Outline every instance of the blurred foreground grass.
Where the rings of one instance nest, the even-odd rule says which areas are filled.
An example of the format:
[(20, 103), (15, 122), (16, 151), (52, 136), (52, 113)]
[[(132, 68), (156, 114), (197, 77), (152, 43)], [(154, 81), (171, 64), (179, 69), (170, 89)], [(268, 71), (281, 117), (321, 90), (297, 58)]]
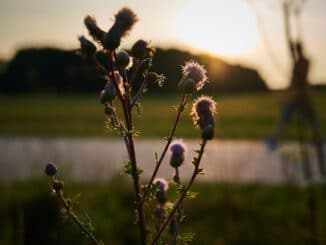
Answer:
[[(201, 192), (195, 199), (187, 201), (185, 206), (187, 217), (184, 222), (182, 232), (194, 232), (196, 235), (192, 244), (310, 244), (311, 237), (309, 231), (310, 219), (308, 205), (308, 192), (306, 187), (289, 186), (239, 185), (231, 185), (212, 183), (199, 183), (194, 186), (194, 191)], [(0, 205), (0, 244), (88, 244), (80, 234), (76, 226), (68, 220), (62, 220), (57, 203), (51, 196), (49, 187), (46, 179), (16, 183), (0, 183), (1, 200)], [(109, 183), (65, 183), (66, 194), (72, 196), (80, 194), (79, 201), (75, 206), (83, 214), (87, 213), (91, 218), (96, 229), (95, 233), (107, 244), (136, 244), (135, 240), (137, 228), (133, 223), (134, 216), (132, 206), (133, 200), (132, 187), (125, 181), (117, 178)], [(314, 187), (315, 196), (317, 200), (316, 218), (315, 222), (319, 244), (326, 244), (326, 192), (319, 187)]]
[[(62, 96), (48, 95), (20, 95), (8, 96), (0, 95), (0, 136), (23, 136), (60, 137), (64, 136), (73, 137), (104, 136), (109, 134), (111, 137), (116, 136), (116, 132), (109, 132), (105, 129), (104, 122), (103, 106), (99, 103), (97, 95), (66, 95)], [(218, 112), (216, 133), (219, 138), (262, 139), (270, 135), (273, 131), (279, 116), (281, 94), (275, 93), (251, 93), (213, 96), (218, 103)], [(136, 130), (141, 132), (141, 137), (160, 138), (167, 136), (175, 115), (174, 106), (178, 104), (178, 95), (172, 95), (145, 95), (141, 107), (141, 117), (137, 118)], [(192, 104), (189, 104), (176, 134), (186, 138), (198, 137), (199, 131), (193, 129), (192, 121), (189, 115)], [(314, 93), (314, 100), (320, 121), (323, 139), (326, 135), (326, 116), (324, 109), (326, 102), (326, 91)], [(293, 124), (288, 131), (288, 135), (291, 139), (296, 137), (296, 128)]]

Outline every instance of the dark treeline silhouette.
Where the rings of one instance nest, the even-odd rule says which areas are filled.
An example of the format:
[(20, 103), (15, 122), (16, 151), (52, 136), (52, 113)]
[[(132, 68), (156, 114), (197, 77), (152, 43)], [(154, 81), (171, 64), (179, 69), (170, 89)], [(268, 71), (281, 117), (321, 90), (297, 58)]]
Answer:
[[(14, 58), (7, 64), (5, 70), (0, 77), (0, 92), (60, 92), (98, 92), (103, 86), (104, 81), (98, 78), (95, 68), (91, 64), (84, 61), (73, 51), (67, 51), (51, 48), (31, 48), (18, 51)], [(194, 59), (205, 65), (208, 71), (208, 75), (210, 78), (210, 83), (206, 88), (206, 92), (212, 93), (216, 92), (235, 91), (262, 91), (267, 89), (265, 83), (256, 70), (236, 65), (231, 65), (216, 57), (208, 55), (194, 55), (190, 53), (174, 49), (163, 50), (158, 48), (153, 60), (153, 71), (164, 74), (167, 78), (166, 84), (163, 89), (167, 91), (175, 91), (181, 76), (180, 69), (184, 62), (190, 59)], [(104, 61), (106, 58), (100, 55), (100, 60)]]

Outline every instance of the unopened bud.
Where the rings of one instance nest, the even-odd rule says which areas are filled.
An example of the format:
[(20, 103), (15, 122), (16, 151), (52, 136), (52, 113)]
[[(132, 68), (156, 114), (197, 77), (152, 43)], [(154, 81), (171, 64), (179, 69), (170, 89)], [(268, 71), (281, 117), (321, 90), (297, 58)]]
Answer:
[(195, 92), (196, 90), (196, 84), (195, 80), (191, 78), (186, 78), (188, 79), (182, 79), (179, 84), (179, 88), (182, 94), (191, 94)]
[(100, 98), (100, 102), (103, 104), (108, 103), (106, 102), (111, 102), (116, 96), (117, 95), (116, 91), (115, 86), (111, 80), (109, 80), (106, 85), (104, 89), (101, 92), (99, 98)]
[(139, 40), (132, 46), (131, 50), (132, 56), (137, 59), (143, 59), (147, 58), (152, 57), (155, 51), (155, 49), (151, 47), (150, 43), (143, 40)]
[(57, 172), (57, 168), (54, 163), (51, 162), (47, 164), (45, 168), (45, 171), (46, 175), (50, 176), (54, 176)]
[(124, 68), (128, 68), (131, 62), (130, 56), (129, 55), (127, 51), (123, 50), (119, 50), (116, 55), (116, 62), (119, 67)]

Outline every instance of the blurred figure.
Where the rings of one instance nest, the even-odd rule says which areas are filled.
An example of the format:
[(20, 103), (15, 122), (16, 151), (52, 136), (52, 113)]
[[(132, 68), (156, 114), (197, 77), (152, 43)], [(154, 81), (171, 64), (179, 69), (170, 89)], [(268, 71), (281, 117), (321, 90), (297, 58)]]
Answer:
[(312, 132), (314, 142), (316, 149), (320, 172), (323, 177), (325, 176), (325, 169), (323, 149), (323, 144), (320, 137), (319, 128), (317, 117), (314, 109), (309, 91), (308, 73), (309, 71), (309, 61), (304, 54), (302, 41), (298, 41), (294, 42), (290, 37), (288, 4), (284, 4), (284, 8), (286, 29), (286, 34), (292, 62), (292, 72), (290, 84), (287, 92), (288, 96), (287, 100), (282, 108), (280, 120), (278, 122), (274, 133), (268, 140), (268, 145), (270, 150), (276, 149), (279, 140), (283, 134), (285, 128), (292, 116), (294, 112), (297, 112), (298, 127), (299, 141), (303, 140), (306, 122), (308, 122)]

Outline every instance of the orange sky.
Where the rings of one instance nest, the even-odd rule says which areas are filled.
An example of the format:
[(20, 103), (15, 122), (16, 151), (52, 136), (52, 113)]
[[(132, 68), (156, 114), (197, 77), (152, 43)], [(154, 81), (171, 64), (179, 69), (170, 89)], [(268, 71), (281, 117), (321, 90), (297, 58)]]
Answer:
[[(112, 22), (112, 15), (123, 6), (130, 6), (139, 16), (139, 21), (123, 45), (126, 46), (140, 38), (152, 40), (154, 46), (177, 47), (197, 52), (208, 52), (222, 57), (231, 63), (239, 63), (257, 68), (263, 77), (271, 88), (282, 88), (288, 85), (289, 58), (285, 43), (282, 15), (281, 0), (251, 0), (262, 17), (262, 25), (271, 49), (267, 50), (258, 27), (254, 12), (246, 0), (166, 0), (162, 1), (154, 0), (131, 0), (117, 1), (99, 0), (95, 1), (79, 0), (31, 0), (27, 1), (17, 0), (1, 0), (0, 5), (0, 56), (9, 59), (18, 48), (26, 46), (55, 46), (65, 48), (76, 48), (78, 44), (77, 39), (78, 35), (87, 33), (83, 25), (83, 17), (87, 14), (95, 15), (99, 24), (107, 30)], [(304, 6), (304, 11), (302, 15), (302, 31), (308, 56), (312, 59), (312, 67), (310, 79), (313, 83), (326, 82), (326, 72), (324, 68), (326, 64), (326, 34), (323, 30), (323, 25), (326, 20), (324, 9), (326, 9), (326, 0), (307, 0)]]

